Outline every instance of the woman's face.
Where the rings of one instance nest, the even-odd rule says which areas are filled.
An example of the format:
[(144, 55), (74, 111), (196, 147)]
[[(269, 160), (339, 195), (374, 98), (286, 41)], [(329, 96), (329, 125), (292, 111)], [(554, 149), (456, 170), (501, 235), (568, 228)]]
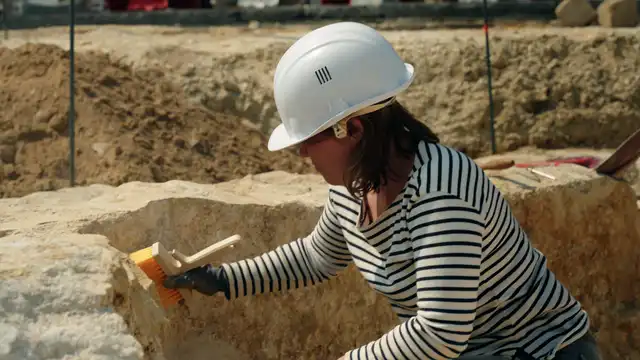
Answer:
[(328, 184), (339, 186), (344, 185), (344, 174), (348, 164), (348, 160), (352, 150), (360, 139), (361, 129), (361, 124), (358, 118), (349, 119), (351, 131), (351, 134), (341, 139), (335, 137), (331, 128), (316, 135), (300, 144), (299, 149), (300, 156), (310, 158), (315, 168), (323, 177)]

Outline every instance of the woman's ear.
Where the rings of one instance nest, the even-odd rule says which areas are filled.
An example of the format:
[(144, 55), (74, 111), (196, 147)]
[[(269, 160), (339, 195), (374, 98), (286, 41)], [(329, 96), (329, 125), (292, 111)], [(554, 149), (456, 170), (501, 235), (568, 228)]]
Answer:
[(347, 126), (348, 134), (349, 138), (356, 141), (360, 141), (364, 133), (364, 130), (362, 122), (360, 118), (356, 117), (351, 119), (347, 122)]

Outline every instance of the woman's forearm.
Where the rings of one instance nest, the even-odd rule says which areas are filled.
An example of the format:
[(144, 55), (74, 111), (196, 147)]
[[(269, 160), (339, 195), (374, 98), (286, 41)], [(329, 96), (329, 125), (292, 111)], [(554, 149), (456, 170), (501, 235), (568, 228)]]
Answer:
[(228, 299), (268, 292), (287, 290), (316, 284), (335, 276), (339, 270), (346, 268), (351, 260), (340, 226), (333, 212), (329, 200), (318, 223), (312, 233), (306, 237), (297, 239), (256, 257), (222, 265), (224, 271), (229, 284)]

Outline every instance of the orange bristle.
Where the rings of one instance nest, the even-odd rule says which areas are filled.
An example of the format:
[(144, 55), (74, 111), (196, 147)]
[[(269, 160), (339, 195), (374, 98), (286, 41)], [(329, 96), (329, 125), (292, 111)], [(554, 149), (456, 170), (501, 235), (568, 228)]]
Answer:
[(155, 283), (160, 302), (165, 309), (180, 302), (183, 298), (178, 290), (165, 288), (162, 284), (166, 276), (165, 272), (153, 257), (152, 248), (148, 247), (149, 248), (142, 249), (131, 254), (129, 256), (144, 273)]

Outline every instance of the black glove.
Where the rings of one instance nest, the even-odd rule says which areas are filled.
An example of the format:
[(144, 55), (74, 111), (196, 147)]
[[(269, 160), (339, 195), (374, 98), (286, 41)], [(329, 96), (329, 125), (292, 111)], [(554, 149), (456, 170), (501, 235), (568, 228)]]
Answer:
[(201, 267), (195, 268), (179, 275), (169, 276), (163, 281), (163, 286), (170, 289), (186, 289), (195, 290), (205, 295), (211, 296), (221, 291), (223, 291), (226, 297), (229, 298), (229, 287), (228, 280), (222, 267), (215, 267), (210, 265), (206, 265)]

